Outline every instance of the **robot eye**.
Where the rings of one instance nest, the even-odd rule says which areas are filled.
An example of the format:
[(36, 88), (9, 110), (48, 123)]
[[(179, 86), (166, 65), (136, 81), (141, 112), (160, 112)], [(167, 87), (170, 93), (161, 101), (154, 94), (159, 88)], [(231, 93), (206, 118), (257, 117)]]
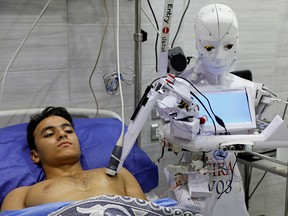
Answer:
[(234, 44), (228, 44), (223, 47), (226, 49), (232, 49), (233, 45)]
[(214, 50), (214, 47), (209, 45), (208, 45), (204, 47), (209, 53), (213, 48)]

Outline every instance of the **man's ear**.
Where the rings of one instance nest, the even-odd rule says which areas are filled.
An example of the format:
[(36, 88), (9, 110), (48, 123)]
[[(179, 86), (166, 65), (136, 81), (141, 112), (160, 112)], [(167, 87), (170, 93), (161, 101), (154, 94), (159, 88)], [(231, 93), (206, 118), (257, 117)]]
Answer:
[(40, 159), (36, 150), (31, 150), (30, 153), (32, 159), (35, 164), (38, 164), (40, 161)]

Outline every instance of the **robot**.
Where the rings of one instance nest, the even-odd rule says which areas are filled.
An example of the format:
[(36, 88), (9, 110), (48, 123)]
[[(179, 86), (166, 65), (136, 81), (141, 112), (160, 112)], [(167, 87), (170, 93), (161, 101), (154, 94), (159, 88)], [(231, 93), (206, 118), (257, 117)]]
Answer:
[[(185, 175), (185, 184), (176, 185), (170, 185), (174, 192), (176, 199), (181, 203), (197, 205), (202, 208), (205, 215), (233, 215), (248, 215), (244, 200), (244, 192), (235, 153), (246, 151), (251, 151), (255, 148), (286, 147), (286, 140), (288, 140), (288, 128), (278, 115), (273, 120), (264, 130), (259, 131), (257, 127), (257, 121), (261, 119), (269, 106), (275, 101), (282, 101), (278, 98), (275, 98), (275, 94), (262, 84), (246, 80), (229, 73), (234, 70), (239, 37), (237, 18), (230, 7), (220, 4), (212, 4), (204, 7), (200, 10), (195, 20), (196, 46), (199, 56), (193, 68), (178, 72), (176, 76), (172, 74), (168, 74), (153, 81), (147, 88), (132, 117), (125, 136), (120, 138), (121, 142), (117, 143), (111, 155), (110, 162), (105, 173), (109, 175), (116, 175), (123, 163), (155, 105), (157, 106), (162, 122), (160, 141), (164, 144), (168, 145), (176, 152), (184, 151), (184, 157), (180, 164), (167, 166), (165, 175), (175, 177)], [(212, 93), (242, 92), (249, 106), (248, 110), (251, 120), (248, 126), (228, 127), (220, 116), (215, 115), (209, 116), (200, 114), (200, 104), (205, 107), (199, 96)], [(208, 126), (209, 119), (215, 121), (214, 126)]]
[[(184, 153), (184, 158), (182, 162), (186, 162), (186, 171), (182, 173), (188, 173), (189, 196), (188, 194), (178, 190), (173, 190), (177, 200), (187, 203), (183, 197), (186, 196), (186, 200), (190, 198), (192, 203), (202, 207), (206, 215), (248, 215), (245, 205), (243, 189), (240, 172), (237, 166), (237, 162), (235, 152), (244, 151), (252, 151), (253, 148), (262, 147), (277, 147), (277, 142), (281, 146), (286, 145), (282, 142), (287, 139), (285, 135), (287, 128), (283, 121), (277, 115), (272, 122), (262, 133), (257, 130), (257, 121), (261, 120), (265, 112), (275, 99), (276, 94), (267, 88), (262, 84), (242, 79), (230, 73), (235, 69), (236, 56), (239, 43), (239, 35), (237, 19), (232, 9), (225, 5), (219, 4), (211, 4), (200, 9), (195, 21), (196, 43), (196, 48), (199, 56), (193, 68), (180, 72), (179, 76), (185, 78), (193, 83), (203, 93), (232, 91), (235, 89), (243, 87), (245, 89), (251, 110), (250, 114), (254, 117), (255, 123), (253, 127), (249, 128), (231, 128), (227, 131), (226, 129), (221, 131), (223, 135), (214, 132), (214, 135), (200, 136), (195, 136), (192, 140), (178, 131), (175, 134), (173, 128), (178, 123), (173, 120), (164, 122), (163, 127), (162, 140), (165, 140), (166, 145), (181, 147), (189, 151)], [(178, 96), (170, 94), (163, 101), (158, 111), (161, 117), (166, 116), (165, 112), (167, 108), (162, 108), (170, 104), (165, 101), (171, 101)], [(165, 171), (167, 176), (167, 171), (171, 175), (180, 171), (178, 165), (169, 165)], [(205, 153), (201, 159), (193, 159), (193, 155), (200, 151)], [(210, 175), (209, 179), (204, 175)], [(222, 120), (219, 125), (223, 126)], [(276, 141), (273, 137), (278, 136)], [(184, 170), (183, 165), (180, 170)], [(203, 203), (198, 203), (200, 199)], [(180, 128), (179, 124), (175, 127)], [(200, 189), (201, 195), (198, 194)], [(199, 181), (202, 182), (199, 186)]]
[[(257, 120), (261, 120), (268, 107), (272, 105), (274, 101), (285, 102), (278, 98), (277, 94), (272, 91), (262, 84), (243, 79), (230, 73), (234, 71), (237, 51), (239, 40), (238, 24), (236, 16), (232, 9), (225, 5), (221, 4), (212, 4), (204, 7), (200, 10), (195, 20), (196, 46), (199, 56), (194, 67), (183, 71), (178, 76), (184, 78), (192, 83), (191, 86), (187, 85), (185, 87), (197, 93), (195, 90), (205, 93), (208, 92), (223, 92), (227, 91), (232, 92), (236, 89), (245, 89), (249, 106), (254, 106), (250, 111), (255, 123), (251, 128), (232, 128), (229, 132), (233, 132), (239, 136), (206, 136), (204, 141), (201, 136), (198, 136), (200, 144), (194, 138), (192, 146), (189, 144), (188, 150), (201, 150), (208, 151), (217, 148), (211, 143), (223, 143), (224, 141), (241, 140), (248, 140), (253, 141), (255, 148), (258, 144), (264, 147), (271, 145), (277, 146), (277, 139), (270, 142), (267, 135), (264, 143), (262, 138), (258, 136), (249, 136), (253, 133), (254, 135)], [(171, 103), (182, 100), (178, 96), (170, 94), (159, 103), (158, 107), (159, 113), (165, 121), (167, 117), (166, 110), (171, 108)], [(171, 132), (165, 123), (164, 135), (170, 142), (181, 143), (177, 137), (182, 138), (183, 134), (170, 136)], [(271, 122), (283, 126), (279, 117), (277, 117)], [(280, 144), (285, 137), (282, 133), (278, 133)], [(251, 150), (251, 145), (245, 146)], [(219, 123), (223, 127), (223, 121)], [(180, 146), (185, 148), (185, 145)], [(207, 144), (206, 148), (204, 144)]]

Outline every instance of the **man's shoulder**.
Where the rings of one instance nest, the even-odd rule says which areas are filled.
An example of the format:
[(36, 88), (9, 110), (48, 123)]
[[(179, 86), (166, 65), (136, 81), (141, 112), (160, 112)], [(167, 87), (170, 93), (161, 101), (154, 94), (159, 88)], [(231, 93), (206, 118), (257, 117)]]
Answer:
[(24, 201), (29, 189), (32, 186), (24, 186), (16, 188), (9, 192), (5, 198), (1, 207), (1, 212), (2, 210), (11, 209), (11, 205), (12, 203), (14, 206), (13, 202), (18, 203), (18, 200), (21, 204), (21, 207), (24, 202)]
[(29, 189), (30, 188), (33, 186), (22, 186), (17, 188), (16, 188), (9, 192), (9, 194), (14, 194), (15, 195), (21, 193), (27, 192)]

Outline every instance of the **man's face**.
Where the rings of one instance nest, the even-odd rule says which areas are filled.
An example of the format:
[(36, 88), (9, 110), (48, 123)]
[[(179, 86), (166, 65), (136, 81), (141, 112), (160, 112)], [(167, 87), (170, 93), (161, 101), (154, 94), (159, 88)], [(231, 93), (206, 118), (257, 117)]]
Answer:
[(81, 154), (79, 141), (77, 136), (71, 124), (65, 119), (61, 117), (57, 116), (50, 116), (41, 121), (36, 128), (34, 132), (34, 137), (37, 150), (31, 150), (31, 156), (34, 162), (37, 163), (40, 161), (43, 168), (47, 165), (48, 166), (59, 166), (79, 162)]

